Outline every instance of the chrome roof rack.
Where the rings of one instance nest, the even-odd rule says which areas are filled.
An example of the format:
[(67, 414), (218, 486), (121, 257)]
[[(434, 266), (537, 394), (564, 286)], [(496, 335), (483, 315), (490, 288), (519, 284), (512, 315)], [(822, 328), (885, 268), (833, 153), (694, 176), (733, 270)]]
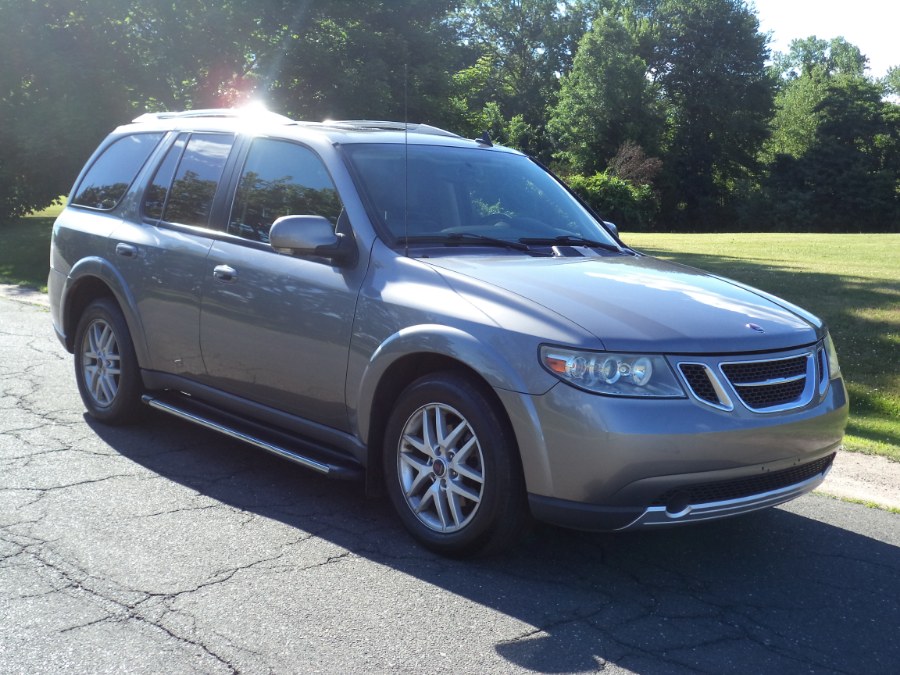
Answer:
[(430, 125), (414, 123), (405, 124), (401, 122), (377, 120), (325, 120), (322, 125), (352, 131), (402, 131), (406, 130), (412, 133), (424, 134), (460, 138), (458, 134)]
[(415, 123), (405, 124), (401, 122), (377, 120), (327, 120), (320, 122), (295, 121), (287, 117), (258, 107), (240, 108), (203, 109), (180, 111), (147, 112), (134, 119), (133, 124), (172, 119), (217, 118), (254, 119), (279, 124), (292, 124), (310, 127), (326, 127), (346, 131), (394, 131), (401, 132), (405, 130), (411, 133), (457, 138), (462, 138), (457, 134), (431, 125)]
[(157, 120), (174, 119), (182, 119), (210, 117), (217, 118), (252, 118), (285, 124), (291, 124), (295, 121), (282, 115), (259, 108), (250, 107), (242, 108), (202, 109), (170, 112), (147, 112), (134, 119), (133, 123), (139, 123)]

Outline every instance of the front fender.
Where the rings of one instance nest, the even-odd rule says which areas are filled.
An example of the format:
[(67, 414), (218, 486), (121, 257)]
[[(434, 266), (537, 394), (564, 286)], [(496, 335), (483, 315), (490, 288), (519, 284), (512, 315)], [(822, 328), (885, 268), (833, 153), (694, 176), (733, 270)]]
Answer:
[(60, 326), (64, 332), (65, 345), (71, 352), (74, 348), (74, 330), (80, 317), (73, 313), (91, 301), (80, 296), (82, 292), (92, 292), (86, 288), (91, 283), (100, 282), (109, 289), (123, 312), (131, 337), (139, 365), (143, 368), (150, 367), (150, 357), (143, 325), (137, 308), (135, 299), (127, 284), (115, 267), (102, 257), (93, 256), (80, 259), (70, 270), (65, 280), (61, 294), (60, 307)]
[(356, 425), (361, 439), (368, 438), (372, 423), (372, 411), (375, 406), (375, 398), (379, 385), (393, 365), (405, 357), (434, 355), (456, 360), (474, 370), (493, 388), (513, 392), (536, 394), (547, 392), (557, 381), (539, 369), (535, 350), (534, 374), (538, 377), (532, 377), (526, 382), (522, 375), (522, 369), (514, 365), (505, 352), (499, 350), (489, 343), (461, 329), (439, 324), (423, 324), (403, 328), (388, 337), (372, 354), (361, 373), (355, 399), (348, 402), (350, 410), (356, 412)]

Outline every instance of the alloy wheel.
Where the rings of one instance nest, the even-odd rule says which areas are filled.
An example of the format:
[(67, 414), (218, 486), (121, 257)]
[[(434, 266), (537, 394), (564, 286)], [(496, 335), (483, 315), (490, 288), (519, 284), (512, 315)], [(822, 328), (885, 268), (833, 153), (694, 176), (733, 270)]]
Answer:
[(402, 431), (397, 459), (399, 480), (406, 503), (419, 521), (431, 530), (447, 534), (459, 531), (472, 521), (482, 501), (485, 480), (482, 448), (469, 422), (453, 407), (440, 403), (430, 403), (419, 408), (409, 417)]

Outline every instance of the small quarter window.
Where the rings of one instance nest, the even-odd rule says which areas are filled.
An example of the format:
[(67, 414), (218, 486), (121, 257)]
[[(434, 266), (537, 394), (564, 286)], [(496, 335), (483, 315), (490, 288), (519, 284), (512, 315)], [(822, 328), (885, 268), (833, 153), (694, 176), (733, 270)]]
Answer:
[(251, 147), (240, 179), (227, 229), (228, 233), (255, 241), (268, 242), (271, 225), (277, 218), (287, 215), (321, 215), (336, 225), (342, 206), (336, 189), (322, 161), (309, 149), (289, 142), (267, 139), (256, 139)]
[(76, 205), (103, 210), (110, 210), (115, 208), (162, 137), (162, 133), (131, 134), (115, 141), (95, 160), (79, 185), (72, 202)]

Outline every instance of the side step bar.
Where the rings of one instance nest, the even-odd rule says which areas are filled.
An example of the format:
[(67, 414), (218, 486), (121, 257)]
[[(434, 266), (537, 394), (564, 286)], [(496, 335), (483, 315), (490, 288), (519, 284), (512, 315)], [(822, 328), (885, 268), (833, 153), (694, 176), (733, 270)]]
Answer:
[(275, 430), (270, 430), (257, 423), (224, 412), (193, 400), (189, 396), (168, 392), (153, 395), (144, 394), (141, 401), (150, 407), (262, 449), (331, 478), (356, 480), (363, 477), (363, 468), (348, 461), (342, 462), (329, 457), (330, 451), (303, 440), (293, 438)]

